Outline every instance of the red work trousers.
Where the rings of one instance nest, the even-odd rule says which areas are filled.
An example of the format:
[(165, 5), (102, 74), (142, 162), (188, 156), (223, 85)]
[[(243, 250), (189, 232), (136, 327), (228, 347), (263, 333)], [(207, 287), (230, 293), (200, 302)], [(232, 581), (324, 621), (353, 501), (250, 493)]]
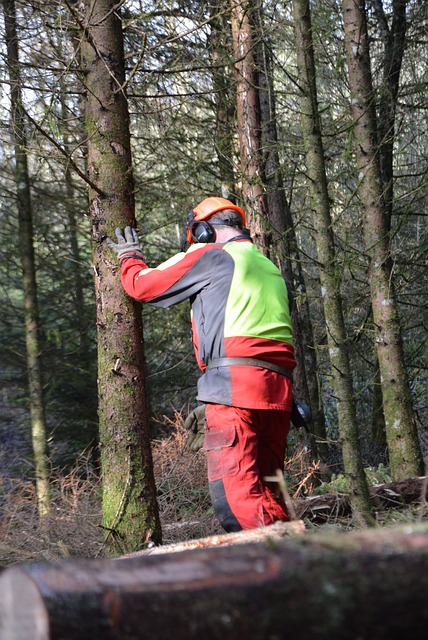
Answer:
[(255, 409), (245, 409), (215, 404), (206, 404), (206, 429), (204, 443), (207, 456), (209, 487), (215, 513), (225, 531), (235, 531), (256, 528), (280, 520), (285, 521), (289, 519), (284, 499), (275, 493), (276, 485), (264, 479), (269, 476), (274, 476), (277, 470), (283, 470), (287, 438), (290, 424), (290, 412), (285, 410)]

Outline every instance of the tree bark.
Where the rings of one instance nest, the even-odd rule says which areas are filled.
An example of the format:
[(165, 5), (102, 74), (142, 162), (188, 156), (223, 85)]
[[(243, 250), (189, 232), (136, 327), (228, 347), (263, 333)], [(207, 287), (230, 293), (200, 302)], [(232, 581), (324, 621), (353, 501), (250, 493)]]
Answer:
[(215, 0), (211, 6), (211, 24), (210, 47), (211, 51), (213, 88), (216, 111), (216, 128), (215, 143), (219, 167), (222, 196), (235, 202), (236, 196), (234, 168), (233, 160), (234, 154), (233, 145), (234, 125), (236, 110), (236, 98), (233, 84), (230, 80), (232, 61), (232, 52), (230, 42), (231, 32), (227, 8), (230, 0)]
[(139, 557), (143, 555), (155, 555), (169, 553), (175, 553), (195, 549), (210, 548), (215, 547), (258, 542), (274, 541), (282, 539), (288, 536), (296, 536), (305, 534), (305, 523), (301, 520), (294, 520), (289, 522), (283, 522), (279, 521), (271, 525), (265, 527), (224, 534), (209, 536), (204, 538), (189, 540), (162, 546), (157, 546), (126, 555), (126, 557)]
[(386, 430), (383, 409), (381, 383), (378, 360), (376, 356), (375, 363), (375, 369), (373, 383), (372, 404), (371, 419), (372, 417), (371, 430), (373, 439), (376, 444), (383, 446), (386, 451), (387, 445), (385, 431)]
[(38, 298), (34, 247), (33, 242), (33, 217), (29, 171), (27, 155), (27, 140), (25, 122), (25, 115), (22, 102), (22, 89), (19, 65), (19, 54), (15, 4), (15, 0), (3, 0), (7, 61), (11, 84), (11, 125), (14, 148), (19, 234), (19, 248), (23, 277), (26, 349), (31, 427), (38, 511), (40, 517), (46, 516), (50, 510), (51, 491), (50, 486), (50, 469), (46, 422), (41, 357), (42, 350), (40, 336)]
[(393, 167), (396, 111), (399, 89), (399, 83), (402, 63), (406, 41), (406, 31), (407, 27), (406, 8), (409, 0), (392, 0), (392, 19), (391, 26), (389, 26), (381, 0), (377, 0), (374, 4), (383, 39), (384, 50), (383, 59), (383, 75), (380, 87), (380, 96), (378, 108), (378, 122), (379, 156), (385, 206), (386, 226), (390, 232), (393, 207), (394, 192), (393, 185)]
[[(75, 206), (75, 200), (76, 191), (73, 181), (73, 172), (69, 162), (65, 162), (64, 177), (66, 193), (66, 213), (70, 232), (69, 245), (71, 260), (69, 261), (72, 272), (74, 305), (76, 314), (75, 323), (78, 330), (80, 358), (84, 361), (91, 357), (90, 338), (88, 331), (88, 318), (86, 312), (84, 282), (82, 275), (82, 261), (78, 238), (78, 216)], [(70, 108), (67, 102), (67, 86), (65, 78), (61, 75), (59, 87), (60, 120), (64, 123), (64, 130), (62, 134), (63, 148), (71, 159), (73, 147), (71, 136), (67, 125), (70, 114)], [(63, 57), (62, 33), (57, 39), (56, 46)], [(81, 135), (84, 135), (82, 130)]]
[(103, 526), (106, 532), (106, 553), (115, 553), (136, 550), (150, 539), (159, 542), (161, 536), (149, 436), (149, 429), (145, 385), (142, 318), (140, 305), (128, 298), (121, 287), (117, 261), (102, 241), (106, 235), (114, 237), (115, 227), (135, 226), (134, 209), (134, 191), (132, 171), (128, 109), (124, 86), (125, 81), (122, 27), (115, 0), (87, 0), (81, 23), (84, 33), (82, 60), (86, 73), (87, 102), (86, 107), (86, 127), (88, 138), (88, 174), (98, 190), (90, 189), (90, 213), (93, 225), (93, 238), (96, 242), (93, 258), (97, 308), (98, 352), (99, 423), (103, 484)]
[(320, 455), (321, 459), (326, 460), (328, 452), (325, 420), (321, 402), (317, 374), (317, 360), (302, 263), (290, 208), (286, 198), (281, 167), (279, 162), (276, 110), (270, 43), (265, 38), (262, 10), (258, 8), (256, 16), (256, 22), (261, 36), (256, 48), (257, 76), (260, 110), (262, 166), (271, 241), (272, 258), (277, 261), (285, 281), (289, 284), (297, 298), (292, 310), (293, 340), (297, 365), (293, 373), (293, 392), (296, 398), (304, 401), (311, 406), (312, 411), (311, 430), (315, 437), (311, 439), (311, 451), (314, 458)]
[[(299, 291), (304, 293), (304, 284), (290, 210), (286, 201), (280, 173), (274, 115), (274, 103), (273, 90), (268, 73), (268, 54), (262, 35), (262, 20), (259, 6), (253, 2), (236, 3), (232, 0), (232, 31), (235, 55), (237, 110), (238, 129), (240, 145), (242, 191), (245, 203), (249, 210), (252, 235), (259, 249), (273, 259), (278, 259), (281, 270), (289, 285), (297, 284)], [(313, 407), (317, 435), (321, 441), (326, 441), (325, 424), (322, 413), (317, 381), (313, 373), (316, 369), (315, 362), (315, 351), (310, 349), (313, 339), (305, 294), (303, 295), (302, 326), (298, 321), (297, 306), (292, 313), (293, 330), (298, 368), (296, 374), (299, 397)], [(302, 327), (311, 338), (307, 343), (307, 354), (303, 346)], [(311, 380), (306, 377), (305, 364), (308, 359), (311, 363)], [(313, 454), (316, 455), (316, 442), (312, 439)], [(327, 453), (324, 446), (324, 458)]]
[(254, 31), (253, 24), (250, 18), (253, 8), (254, 0), (243, 3), (231, 0), (231, 11), (232, 31), (236, 76), (237, 117), (240, 153), (242, 192), (244, 203), (248, 216), (250, 229), (255, 243), (263, 253), (268, 254), (268, 242), (266, 225), (268, 218), (262, 178), (262, 165), (260, 145), (261, 128), (258, 91), (256, 81), (256, 68), (254, 56)]
[(394, 287), (387, 220), (380, 167), (376, 120), (370, 63), (369, 42), (367, 28), (365, 0), (343, 0), (343, 10), (345, 33), (345, 43), (350, 86), (355, 151), (359, 184), (358, 189), (362, 210), (366, 253), (369, 257), (369, 276), (376, 346), (380, 369), (382, 393), (391, 473), (395, 480), (422, 474), (424, 468), (404, 359), (401, 333)]
[(351, 500), (354, 513), (368, 524), (373, 521), (367, 482), (362, 462), (352, 377), (340, 289), (341, 277), (336, 265), (336, 253), (326, 173), (316, 86), (314, 54), (312, 40), (312, 30), (309, 0), (293, 0), (297, 57), (301, 95), (302, 126), (312, 207), (312, 218), (316, 236), (317, 255), (320, 268), (320, 277), (327, 330), (327, 337), (332, 374), (332, 386), (337, 405), (339, 435), (345, 473), (349, 481), (352, 494)]
[(404, 637), (414, 640), (425, 640), (428, 621), (426, 602), (428, 587), (428, 528), (408, 528), (404, 530), (383, 530), (311, 536), (272, 542), (203, 549), (125, 559), (67, 561), (53, 565), (45, 564), (9, 568), (0, 576), (0, 590), (5, 596), (0, 599), (0, 640), (135, 640), (139, 639), (162, 640), (168, 636), (178, 640), (234, 640), (239, 637), (248, 640), (285, 640), (291, 638), (302, 640), (400, 640)]
[[(380, 167), (385, 207), (385, 219), (386, 231), (390, 233), (393, 210), (394, 192), (393, 179), (394, 175), (393, 168), (396, 110), (398, 97), (400, 75), (406, 40), (406, 31), (407, 25), (406, 12), (407, 0), (393, 0), (392, 5), (392, 21), (389, 27), (382, 0), (377, 0), (373, 3), (381, 33), (384, 47), (382, 67), (383, 67), (383, 75), (379, 90), (378, 119), (378, 134)], [(379, 373), (377, 373), (373, 387), (373, 409), (372, 420), (374, 437), (379, 442), (386, 441), (385, 434), (385, 419), (383, 414), (382, 395)], [(378, 372), (379, 364), (376, 356), (375, 369)]]

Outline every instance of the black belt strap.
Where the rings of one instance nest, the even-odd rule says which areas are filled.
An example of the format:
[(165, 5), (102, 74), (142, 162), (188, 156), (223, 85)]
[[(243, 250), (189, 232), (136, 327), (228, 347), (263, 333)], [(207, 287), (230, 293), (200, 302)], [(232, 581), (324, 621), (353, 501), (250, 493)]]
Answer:
[(255, 366), (270, 370), (292, 379), (292, 370), (263, 360), (253, 358), (239, 357), (223, 357), (225, 358), (212, 359), (208, 364), (206, 368), (208, 370), (213, 368), (231, 366)]

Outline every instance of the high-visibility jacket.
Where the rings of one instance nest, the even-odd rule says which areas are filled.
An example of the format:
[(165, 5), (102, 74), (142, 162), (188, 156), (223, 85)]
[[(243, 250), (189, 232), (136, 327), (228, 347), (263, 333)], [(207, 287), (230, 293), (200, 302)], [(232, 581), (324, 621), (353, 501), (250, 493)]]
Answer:
[(226, 357), (246, 357), (259, 359), (290, 369), (295, 367), (288, 293), (280, 272), (272, 262), (262, 254), (246, 236), (239, 236), (225, 243), (194, 244), (184, 253), (179, 253), (155, 268), (150, 268), (140, 259), (133, 257), (121, 260), (121, 278), (123, 287), (131, 297), (158, 307), (168, 307), (186, 299), (190, 299), (193, 341), (197, 362), (203, 374), (198, 382), (198, 400), (207, 403), (214, 403), (251, 409), (291, 409), (292, 396), (290, 379), (285, 376), (261, 367), (235, 365), (206, 369), (211, 360)]

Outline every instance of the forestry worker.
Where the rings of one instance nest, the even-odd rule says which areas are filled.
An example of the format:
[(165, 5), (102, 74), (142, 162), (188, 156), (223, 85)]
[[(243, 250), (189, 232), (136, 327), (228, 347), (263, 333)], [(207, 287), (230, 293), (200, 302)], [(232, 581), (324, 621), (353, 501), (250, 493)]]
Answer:
[(245, 226), (245, 213), (240, 207), (221, 197), (208, 197), (196, 206), (188, 216), (186, 225), (187, 249), (175, 255), (155, 268), (148, 267), (144, 260), (136, 230), (130, 227), (116, 230), (117, 244), (108, 238), (107, 243), (116, 253), (120, 263), (122, 286), (131, 297), (158, 307), (167, 307), (190, 299), (193, 343), (197, 361), (202, 374), (198, 382), (198, 400), (205, 404), (204, 448), (206, 452), (210, 493), (215, 513), (224, 529), (228, 532), (255, 528), (288, 518), (285, 502), (275, 489), (278, 485), (265, 479), (283, 469), (292, 402), (291, 370), (295, 367), (292, 337), (288, 291), (280, 272), (272, 262), (256, 249)]

